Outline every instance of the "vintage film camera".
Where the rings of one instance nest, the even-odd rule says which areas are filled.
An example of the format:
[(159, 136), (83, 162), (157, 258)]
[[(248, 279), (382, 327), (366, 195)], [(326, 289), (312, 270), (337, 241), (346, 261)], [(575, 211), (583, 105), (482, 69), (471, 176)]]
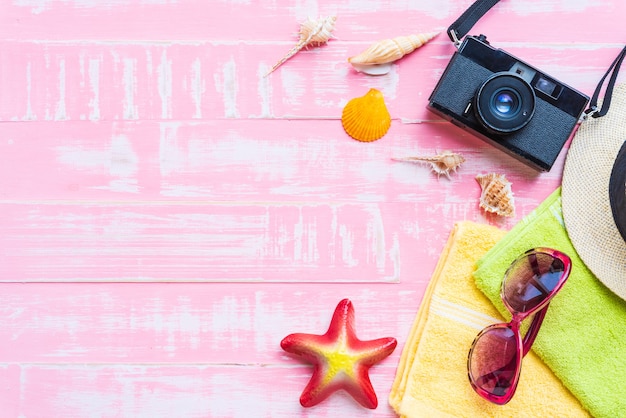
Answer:
[(484, 35), (466, 37), (456, 51), (430, 97), (428, 108), (444, 118), (476, 135), (528, 165), (540, 171), (549, 171), (575, 127), (587, 105), (589, 98), (585, 95), (500, 49), (492, 48)]

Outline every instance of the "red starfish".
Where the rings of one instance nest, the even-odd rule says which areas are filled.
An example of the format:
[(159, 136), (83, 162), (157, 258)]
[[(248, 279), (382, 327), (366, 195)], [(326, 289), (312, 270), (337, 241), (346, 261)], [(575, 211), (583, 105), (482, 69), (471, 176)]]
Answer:
[(354, 328), (354, 308), (350, 299), (344, 299), (337, 305), (327, 332), (322, 335), (307, 334), (301, 333), (290, 334), (281, 341), (281, 346), (285, 351), (297, 355), (314, 364), (314, 369), (312, 377), (302, 393), (300, 400), (301, 405), (305, 407), (314, 406), (325, 399), (336, 390), (343, 389), (364, 407), (374, 409), (378, 406), (378, 401), (368, 375), (369, 368), (391, 354), (398, 343), (395, 338), (383, 338), (372, 340), (362, 341), (357, 338)]

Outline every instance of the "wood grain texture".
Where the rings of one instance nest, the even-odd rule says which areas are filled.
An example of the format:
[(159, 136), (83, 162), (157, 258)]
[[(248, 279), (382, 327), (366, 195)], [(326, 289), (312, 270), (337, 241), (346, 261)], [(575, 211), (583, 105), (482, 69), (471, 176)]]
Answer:
[[(472, 2), (459, 0), (336, 2), (161, 0), (16, 0), (0, 2), (0, 327), (0, 417), (394, 417), (386, 401), (402, 349), (431, 274), (454, 222), (466, 219), (510, 229), (560, 184), (565, 151), (549, 173), (538, 173), (427, 111), (427, 100), (455, 49), (444, 34), (393, 65), (390, 74), (373, 78), (354, 71), (346, 60), (374, 41), (415, 32), (442, 31)], [(589, 95), (626, 40), (626, 4), (620, 0), (504, 0), (479, 22), (472, 33), (486, 33), (493, 43)], [(370, 375), (380, 401), (377, 410), (366, 410), (340, 392), (314, 408), (304, 409), (297, 403), (312, 368), (285, 354), (278, 343), (291, 332), (324, 333), (340, 299), (349, 297), (355, 305), (357, 335), (364, 339), (394, 336), (400, 344), (392, 355), (371, 369)], [(366, 145), (348, 138), (339, 121), (344, 104), (374, 87), (382, 91), (393, 120), (387, 136)], [(502, 219), (480, 212), (476, 173), (504, 172), (514, 185), (516, 216)], [(264, 74), (297, 40), (298, 23), (309, 17), (337, 14), (335, 38), (323, 46), (302, 51), (266, 78)], [(448, 149), (462, 153), (467, 161), (451, 179), (437, 177), (426, 166), (393, 161), (394, 157), (429, 155)]]
[[(328, 44), (300, 52), (268, 77), (264, 77), (268, 70), (295, 42), (284, 45), (237, 42), (233, 44), (205, 41), (66, 41), (4, 41), (0, 50), (0, 76), (11, 90), (0, 98), (0, 121), (129, 121), (160, 120), (185, 121), (192, 120), (253, 119), (288, 120), (299, 119), (338, 120), (343, 107), (350, 98), (363, 95), (372, 87), (381, 90), (394, 120), (406, 123), (436, 120), (425, 108), (429, 96), (454, 51), (454, 47), (443, 32), (424, 47), (394, 63), (390, 74), (378, 77), (369, 77), (355, 71), (347, 61), (347, 57), (357, 54), (379, 38), (363, 41), (330, 40)], [(562, 81), (590, 93), (619, 50), (619, 43), (607, 44), (579, 43), (547, 44), (498, 40), (497, 45), (512, 54), (528, 61)]]

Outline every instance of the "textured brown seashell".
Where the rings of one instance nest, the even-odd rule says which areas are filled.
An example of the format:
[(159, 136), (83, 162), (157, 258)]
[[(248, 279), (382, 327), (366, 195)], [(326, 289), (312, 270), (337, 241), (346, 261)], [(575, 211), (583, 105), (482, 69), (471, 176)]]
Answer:
[(323, 44), (332, 38), (332, 33), (333, 32), (336, 19), (335, 15), (317, 19), (318, 20), (309, 19), (302, 23), (299, 34), (300, 38), (297, 44), (288, 51), (271, 69), (266, 75), (267, 76), (303, 48), (309, 46), (318, 46)]
[(439, 176), (444, 175), (450, 179), (450, 172), (455, 172), (460, 165), (465, 161), (464, 157), (460, 154), (449, 151), (443, 151), (442, 153), (432, 156), (422, 156), (399, 158), (393, 158), (397, 161), (401, 161), (423, 163), (429, 164), (433, 172)]
[(395, 61), (412, 52), (437, 36), (438, 32), (430, 32), (428, 33), (423, 33), (397, 37), (392, 39), (387, 39), (374, 43), (366, 50), (355, 56), (348, 58), (348, 61), (359, 71), (374, 75), (389, 73), (390, 65), (384, 65)]
[(378, 139), (385, 135), (390, 127), (391, 121), (391, 117), (385, 104), (383, 95), (379, 90), (372, 88), (364, 96), (352, 99), (345, 106), (342, 113), (342, 125), (347, 134), (357, 140), (364, 142), (370, 142)]
[(480, 174), (475, 177), (482, 189), (479, 206), (487, 212), (494, 213), (498, 215), (507, 217), (514, 216), (515, 212), (513, 193), (511, 189), (511, 183), (506, 179), (504, 175), (494, 173)]

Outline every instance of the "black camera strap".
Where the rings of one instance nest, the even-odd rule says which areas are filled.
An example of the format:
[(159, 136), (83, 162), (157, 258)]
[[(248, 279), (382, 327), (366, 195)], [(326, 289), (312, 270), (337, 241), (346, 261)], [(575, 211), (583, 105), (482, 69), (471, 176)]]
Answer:
[[(595, 118), (602, 117), (608, 112), (610, 105), (613, 91), (621, 65), (626, 55), (626, 45), (613, 62), (598, 84), (591, 99), (589, 108), (585, 113)], [(601, 109), (597, 110), (597, 105), (600, 93), (605, 81), (610, 73), (610, 77), (606, 89)]]
[(458, 46), (460, 43), (460, 39), (464, 37), (484, 14), (492, 8), (500, 0), (477, 0), (454, 22), (449, 27), (447, 31), (448, 35), (454, 44)]

